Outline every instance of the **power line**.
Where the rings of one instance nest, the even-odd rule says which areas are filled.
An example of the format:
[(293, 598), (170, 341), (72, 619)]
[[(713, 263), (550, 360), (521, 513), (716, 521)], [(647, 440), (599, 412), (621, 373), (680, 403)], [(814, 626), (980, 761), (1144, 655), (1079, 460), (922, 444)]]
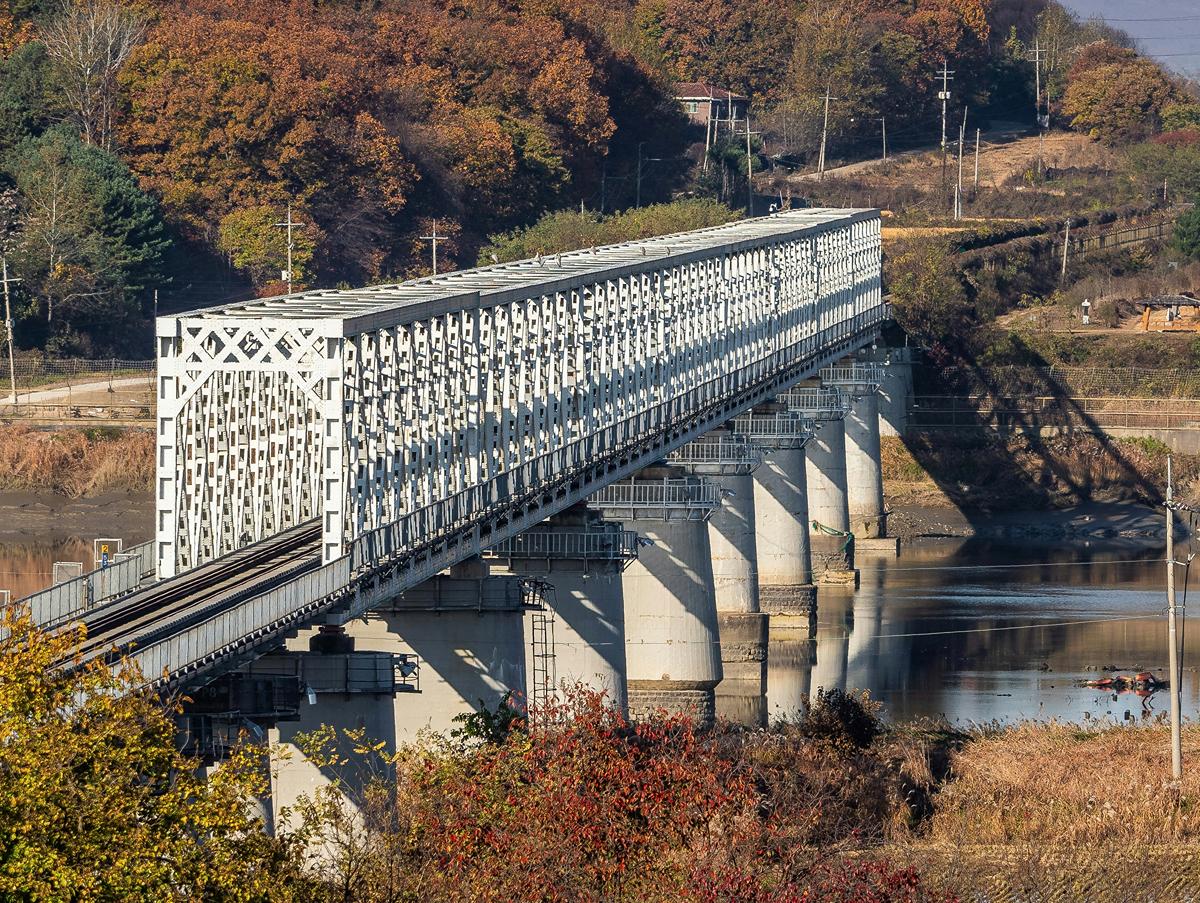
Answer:
[(1121, 616), (1106, 618), (1001, 626), (974, 628), (966, 628), (953, 630), (882, 634), (875, 635), (875, 639), (920, 637), (965, 634), (985, 633), (1082, 625), (1089, 624), (1143, 620), (1153, 616), (1144, 614), (1135, 616)]
[(1164, 557), (1153, 558), (1117, 559), (1090, 561), (1031, 563), (984, 565), (958, 565), (899, 567), (885, 565), (882, 569), (888, 573), (900, 571), (951, 571), (974, 570), (1003, 570), (1029, 568), (1097, 566), (1119, 564), (1134, 564), (1138, 563), (1161, 564), (1168, 560)]
[[(1155, 615), (1120, 616), (1105, 618), (1000, 626), (934, 631), (924, 631), (888, 634), (876, 634), (871, 639), (909, 638), (963, 634), (987, 633), (1074, 626), (1101, 623), (1137, 621), (1164, 616), (1160, 613)], [(640, 642), (629, 644), (639, 646), (720, 646), (720, 640), (676, 640)], [(590, 648), (628, 644), (628, 641), (573, 642), (556, 640), (555, 646)], [(853, 633), (853, 629), (845, 631), (844, 639), (849, 639)]]
[(1105, 23), (1120, 22), (1168, 22), (1191, 21), (1200, 21), (1200, 15), (1194, 16), (1167, 17), (1145, 18), (1116, 18), (1100, 17), (1100, 21)]

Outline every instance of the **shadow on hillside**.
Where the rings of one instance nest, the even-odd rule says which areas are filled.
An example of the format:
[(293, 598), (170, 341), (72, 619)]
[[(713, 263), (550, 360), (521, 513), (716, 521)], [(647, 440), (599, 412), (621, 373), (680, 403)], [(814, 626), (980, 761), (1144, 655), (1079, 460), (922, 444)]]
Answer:
[(1161, 463), (1142, 449), (1106, 435), (1098, 421), (1043, 362), (1010, 371), (967, 366), (942, 380), (915, 379), (915, 393), (903, 442), (909, 453), (971, 525), (980, 525), (1002, 512), (1058, 509), (1095, 501), (1125, 501), (1161, 505), (1163, 481), (1152, 472)]

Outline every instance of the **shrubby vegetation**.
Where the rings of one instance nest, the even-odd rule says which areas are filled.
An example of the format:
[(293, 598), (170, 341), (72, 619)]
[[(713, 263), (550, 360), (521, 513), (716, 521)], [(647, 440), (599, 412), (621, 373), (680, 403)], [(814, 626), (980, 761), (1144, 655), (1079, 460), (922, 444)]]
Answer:
[[(1170, 795), (1159, 792), (1170, 763), (1163, 726), (1132, 728), (1030, 725), (965, 733), (936, 725), (886, 726), (871, 700), (857, 693), (823, 692), (797, 720), (757, 731), (722, 725), (702, 732), (686, 717), (661, 715), (629, 723), (595, 694), (576, 689), (565, 703), (537, 712), (532, 724), (518, 704), (465, 720), (462, 730), (394, 751), (357, 730), (319, 729), (299, 742), (332, 782), (280, 815), (274, 837), (263, 833), (256, 800), (266, 790), (264, 748), (248, 737), (219, 768), (206, 768), (175, 751), (176, 704), (139, 689), (143, 679), (130, 669), (76, 659), (77, 630), (50, 636), (33, 629), (25, 615), (6, 608), (0, 626), (0, 896), (37, 901), (239, 900), (290, 903), (399, 903), (414, 900), (580, 900), (928, 903), (956, 900), (955, 888), (1024, 881), (1026, 893), (1070, 886), (1081, 844), (1158, 844), (1160, 854), (1185, 854), (1200, 836), (1192, 811), (1200, 785), (1193, 774)], [(1034, 875), (1021, 871), (1022, 843), (1058, 858)], [(1187, 728), (1184, 749), (1194, 750), (1198, 732)]]

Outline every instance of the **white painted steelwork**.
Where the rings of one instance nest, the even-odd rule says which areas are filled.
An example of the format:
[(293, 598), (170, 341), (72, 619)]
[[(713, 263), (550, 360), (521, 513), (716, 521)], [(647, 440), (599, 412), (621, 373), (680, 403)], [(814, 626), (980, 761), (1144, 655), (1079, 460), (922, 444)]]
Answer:
[(607, 560), (622, 561), (637, 558), (637, 532), (622, 529), (619, 524), (602, 524), (573, 529), (557, 526), (551, 529), (536, 528), (511, 536), (486, 551), (485, 556), (504, 559), (525, 558), (541, 559), (558, 558), (583, 561), (592, 560)]
[(762, 449), (744, 437), (725, 430), (715, 430), (682, 446), (669, 454), (666, 459), (671, 464), (682, 466), (691, 473), (708, 476), (745, 475), (751, 473), (762, 463), (764, 456)]
[(877, 363), (856, 363), (850, 364), (841, 364), (824, 368), (819, 371), (822, 382), (853, 395), (872, 393), (877, 392), (885, 376), (884, 367)]
[[(160, 575), (169, 576), (313, 517), (321, 517), (323, 559), (330, 563), (353, 550), (356, 568), (479, 518), (595, 462), (771, 382), (803, 377), (803, 362), (829, 363), (828, 352), (858, 344), (881, 321), (879, 215), (871, 210), (801, 210), (694, 232), (358, 290), (321, 290), (221, 307), (158, 320), (158, 442), (156, 550)], [(359, 550), (355, 541), (374, 532), (377, 536)]]
[(664, 520), (687, 519), (706, 519), (720, 503), (721, 489), (719, 484), (701, 477), (665, 478), (656, 479), (637, 478), (610, 483), (597, 491), (588, 500), (589, 507), (603, 512), (606, 517), (615, 521), (643, 518), (652, 518)]
[(792, 410), (818, 421), (826, 421), (843, 419), (850, 409), (850, 399), (847, 394), (834, 388), (811, 386), (802, 386), (780, 394), (779, 399)]
[(733, 421), (735, 433), (740, 436), (744, 436), (757, 445), (771, 449), (801, 449), (815, 436), (817, 428), (813, 419), (794, 411), (782, 411), (773, 413), (740, 415)]

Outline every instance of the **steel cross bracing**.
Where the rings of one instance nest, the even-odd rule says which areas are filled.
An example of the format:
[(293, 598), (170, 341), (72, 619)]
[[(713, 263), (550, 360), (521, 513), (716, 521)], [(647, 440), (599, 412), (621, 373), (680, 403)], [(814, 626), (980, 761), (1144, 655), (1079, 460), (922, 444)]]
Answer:
[(180, 646), (152, 660), (179, 676), (245, 654), (322, 612), (357, 613), (589, 496), (871, 342), (887, 312), (880, 296), (879, 214), (869, 210), (811, 210), (791, 212), (684, 234), (354, 291), (318, 291), (224, 307), (159, 320), (159, 439), (156, 548), (161, 576), (170, 576), (311, 518), (319, 522), (322, 568), (247, 604), (213, 614), (207, 637), (169, 638)]

